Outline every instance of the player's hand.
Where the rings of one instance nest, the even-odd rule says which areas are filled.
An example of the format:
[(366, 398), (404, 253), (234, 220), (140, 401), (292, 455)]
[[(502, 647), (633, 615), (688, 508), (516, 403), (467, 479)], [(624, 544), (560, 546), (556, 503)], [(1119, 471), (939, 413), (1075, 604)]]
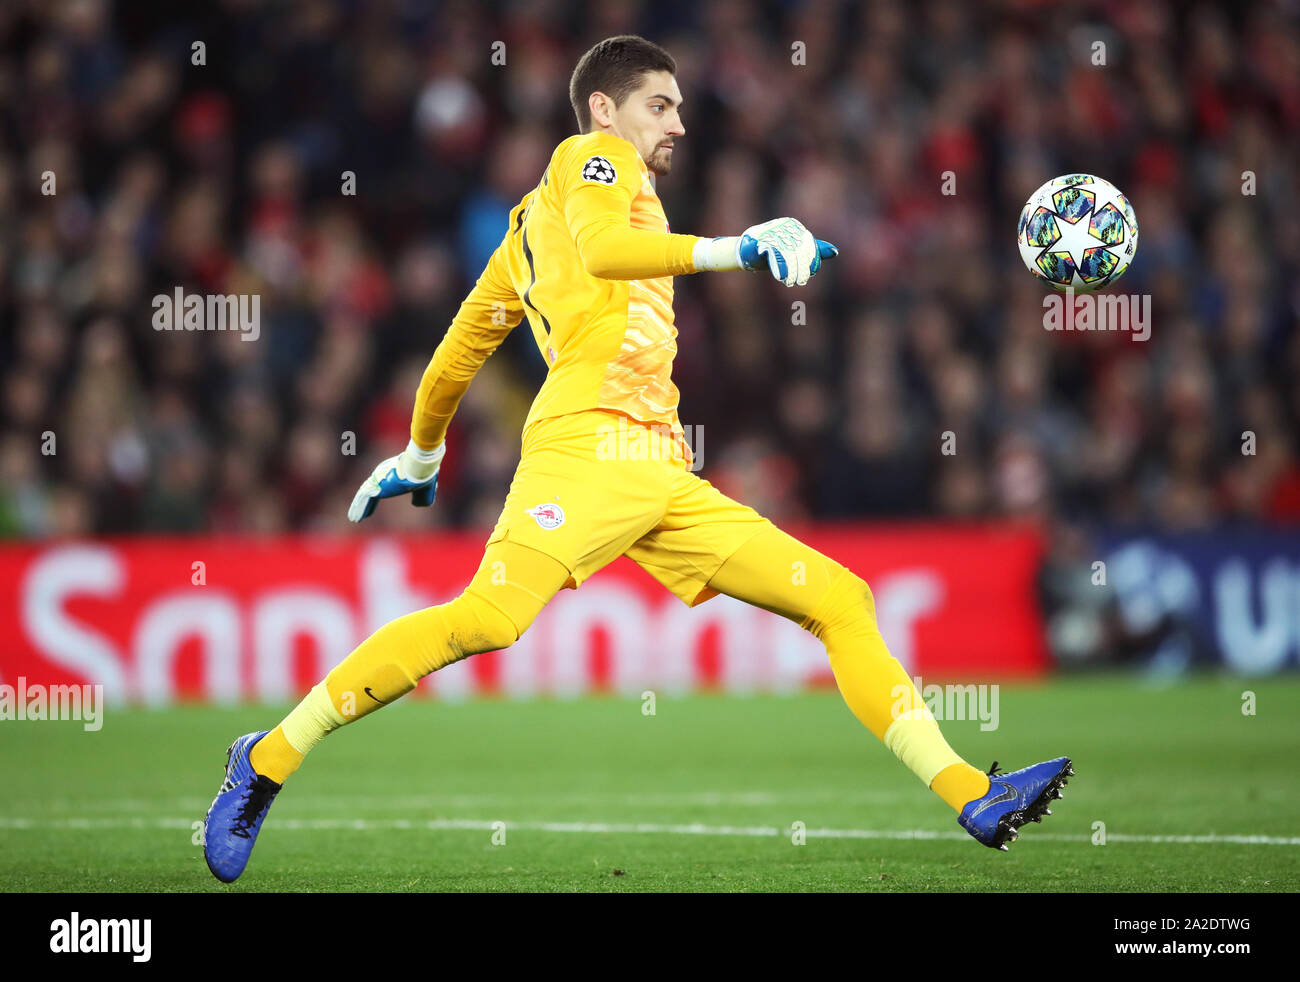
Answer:
[(816, 274), (819, 270), (822, 264), (823, 260), (837, 256), (839, 251), (837, 247), (830, 242), (818, 239), (815, 239), (817, 249), (817, 253), (812, 262), (810, 276)]
[(438, 470), (445, 451), (445, 442), (432, 452), (424, 453), (412, 443), (400, 454), (382, 461), (360, 487), (348, 509), (348, 519), (353, 522), (360, 522), (374, 512), (379, 499), (410, 493), (413, 505), (425, 507), (430, 506), (435, 499)]
[(810, 231), (798, 220), (786, 217), (760, 224), (747, 229), (737, 242), (737, 257), (742, 268), (752, 271), (761, 268), (765, 260), (773, 276), (787, 286), (804, 285), (820, 268), (823, 259), (830, 258), (838, 253), (838, 249), (830, 243), (815, 239)]

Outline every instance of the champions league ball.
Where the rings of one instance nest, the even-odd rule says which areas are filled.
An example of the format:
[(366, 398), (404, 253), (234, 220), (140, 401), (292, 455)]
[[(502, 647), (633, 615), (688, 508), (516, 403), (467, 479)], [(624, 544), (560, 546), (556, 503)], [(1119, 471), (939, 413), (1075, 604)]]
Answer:
[(1020, 216), (1018, 238), (1021, 257), (1031, 273), (1057, 290), (1071, 289), (1075, 293), (1090, 292), (1106, 286), (1122, 276), (1132, 262), (1137, 247), (1138, 227), (1132, 206), (1122, 193), (1106, 180), (1087, 174), (1072, 174), (1053, 179), (1042, 186), (1029, 198)]

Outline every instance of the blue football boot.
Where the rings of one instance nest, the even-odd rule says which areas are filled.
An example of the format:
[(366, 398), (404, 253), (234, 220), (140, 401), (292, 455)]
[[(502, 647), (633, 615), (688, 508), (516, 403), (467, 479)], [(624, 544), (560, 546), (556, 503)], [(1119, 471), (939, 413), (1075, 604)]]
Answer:
[(282, 785), (254, 772), (249, 761), (251, 748), (270, 731), (259, 731), (241, 736), (228, 748), (225, 778), (206, 815), (204, 827), (204, 855), (210, 871), (221, 881), (229, 883), (237, 879), (245, 869), (266, 813)]
[(983, 797), (967, 802), (959, 816), (959, 825), (985, 846), (1007, 851), (1007, 842), (1016, 840), (1019, 835), (1018, 828), (1030, 821), (1041, 822), (1043, 816), (1051, 814), (1049, 805), (1052, 800), (1064, 797), (1061, 788), (1074, 773), (1069, 757), (1060, 757), (1009, 773), (999, 774), (996, 760), (990, 770), (990, 789)]

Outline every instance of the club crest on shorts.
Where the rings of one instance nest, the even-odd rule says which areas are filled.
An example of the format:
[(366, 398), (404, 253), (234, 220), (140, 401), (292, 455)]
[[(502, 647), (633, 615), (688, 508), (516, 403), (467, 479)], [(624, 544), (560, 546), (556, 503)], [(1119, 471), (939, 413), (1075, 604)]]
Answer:
[(544, 503), (529, 509), (525, 509), (525, 513), (533, 517), (541, 528), (548, 530), (557, 528), (565, 522), (565, 516), (562, 507), (555, 503)]
[(617, 177), (615, 169), (610, 161), (602, 156), (593, 156), (587, 160), (582, 169), (581, 175), (583, 180), (593, 182), (613, 185)]

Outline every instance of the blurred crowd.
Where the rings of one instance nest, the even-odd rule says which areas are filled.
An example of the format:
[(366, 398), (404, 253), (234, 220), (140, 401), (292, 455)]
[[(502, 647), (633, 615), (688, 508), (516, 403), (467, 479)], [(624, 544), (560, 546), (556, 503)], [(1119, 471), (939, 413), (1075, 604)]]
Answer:
[[(468, 2), (223, 0), (202, 6), (147, 0), (14, 0), (0, 5), (0, 535), (19, 538), (99, 533), (345, 531), (347, 503), (374, 463), (404, 446), (418, 378), (455, 311), (504, 231), (506, 211), (536, 183), (556, 143), (577, 131), (566, 89), (577, 56), (602, 37), (630, 31), (664, 44), (677, 59), (686, 131), (659, 191), (674, 231), (721, 236), (778, 215), (795, 215), (842, 252), (805, 290), (788, 291), (764, 276), (735, 273), (676, 279), (681, 419), (693, 428), (705, 478), (775, 520), (1015, 516), (1043, 522), (1147, 522), (1174, 529), (1300, 518), (1300, 151), (1300, 36), (1294, 4), (918, 2)], [(1014, 239), (1023, 201), (1049, 177), (1082, 170), (1110, 179), (1132, 200), (1142, 233), (1135, 263), (1116, 289), (1152, 296), (1152, 337), (1045, 331), (1042, 286), (1023, 268)], [(484, 366), (453, 421), (435, 509), (380, 507), (376, 527), (487, 527), (496, 520), (519, 454), (520, 427), (546, 368), (525, 325)], [(151, 301), (180, 287), (190, 293), (259, 295), (261, 334), (155, 331)]]

